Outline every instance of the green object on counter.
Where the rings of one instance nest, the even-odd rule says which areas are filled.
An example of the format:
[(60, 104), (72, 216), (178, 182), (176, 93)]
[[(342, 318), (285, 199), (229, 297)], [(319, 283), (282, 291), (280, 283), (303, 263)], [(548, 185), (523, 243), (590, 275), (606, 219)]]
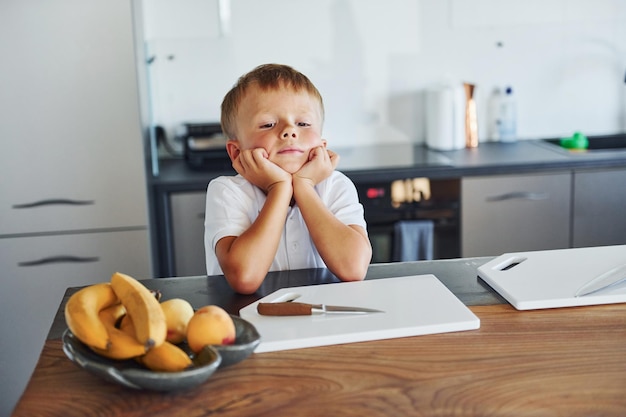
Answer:
[(585, 135), (580, 132), (575, 132), (572, 137), (564, 138), (560, 139), (560, 146), (564, 148), (571, 149), (587, 149), (589, 145), (588, 139)]

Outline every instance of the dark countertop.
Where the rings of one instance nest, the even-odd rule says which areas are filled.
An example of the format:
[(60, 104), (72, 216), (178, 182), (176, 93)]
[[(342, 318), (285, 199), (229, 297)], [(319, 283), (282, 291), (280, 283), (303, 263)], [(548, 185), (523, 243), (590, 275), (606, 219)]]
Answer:
[[(356, 182), (371, 181), (374, 174), (377, 182), (391, 181), (410, 177), (451, 178), (484, 175), (498, 175), (583, 169), (602, 169), (626, 167), (626, 149), (622, 150), (591, 152), (571, 152), (546, 143), (541, 140), (523, 140), (513, 143), (504, 143), (490, 142), (482, 143), (476, 148), (451, 151), (434, 151), (420, 144), (400, 143), (333, 148), (341, 157), (338, 168)], [(164, 159), (159, 162), (160, 173), (158, 177), (149, 176), (149, 185), (156, 187), (160, 191), (184, 191), (203, 190), (212, 178), (222, 175), (232, 175), (234, 171), (224, 167), (223, 162), (218, 170), (194, 170), (187, 167), (183, 159)]]
[[(329, 270), (321, 268), (288, 271), (270, 272), (259, 290), (254, 295), (244, 295), (236, 293), (230, 288), (223, 275), (148, 279), (142, 281), (147, 288), (161, 291), (163, 299), (182, 298), (190, 302), (194, 308), (212, 304), (225, 308), (229, 313), (238, 315), (241, 308), (281, 288), (323, 284), (340, 282)], [(480, 257), (445, 260), (374, 264), (370, 265), (365, 279), (381, 279), (401, 276), (433, 274), (466, 305), (488, 305), (506, 303), (503, 299), (477, 276), (477, 268), (492, 259), (492, 257)], [(70, 295), (77, 291), (79, 287), (67, 288), (48, 335), (48, 339), (59, 339), (66, 328), (64, 316), (64, 307)]]

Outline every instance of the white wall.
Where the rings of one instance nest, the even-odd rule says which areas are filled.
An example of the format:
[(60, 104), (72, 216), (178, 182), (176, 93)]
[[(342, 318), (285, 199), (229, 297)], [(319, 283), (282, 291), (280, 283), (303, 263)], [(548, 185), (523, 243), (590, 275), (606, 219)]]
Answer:
[(476, 83), (478, 92), (479, 136), (485, 141), (488, 98), (494, 87), (513, 86), (518, 102), (518, 135), (525, 139), (568, 135), (579, 129), (589, 135), (626, 131), (626, 2), (618, 0), (233, 0), (144, 0), (146, 50), (155, 59), (150, 66), (154, 120), (172, 132), (182, 123), (196, 121), (218, 121), (220, 100), (238, 77), (261, 63), (278, 62), (291, 65), (308, 75), (324, 96), (327, 114), (324, 135), (334, 146), (387, 141), (423, 142), (424, 138), (424, 90), (445, 81), (458, 85), (465, 81)]

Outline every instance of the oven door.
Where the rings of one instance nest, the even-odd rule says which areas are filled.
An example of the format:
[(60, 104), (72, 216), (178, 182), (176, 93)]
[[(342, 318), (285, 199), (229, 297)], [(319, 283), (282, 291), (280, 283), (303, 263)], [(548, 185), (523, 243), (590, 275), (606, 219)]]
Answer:
[[(393, 262), (415, 255), (415, 260), (456, 258), (460, 256), (460, 229), (459, 225), (460, 215), (460, 182), (459, 178), (447, 179), (413, 178), (388, 182), (355, 183), (364, 209), (370, 241), (372, 246), (372, 263), (380, 263)], [(416, 223), (433, 223), (429, 228)], [(394, 247), (394, 245), (401, 245), (408, 240), (409, 244), (402, 247)], [(396, 237), (397, 230), (403, 234)], [(429, 247), (425, 252), (419, 248)], [(428, 238), (425, 246), (423, 239)], [(411, 240), (412, 235), (415, 240)]]
[[(368, 232), (372, 248), (372, 258), (371, 263), (385, 263), (398, 261), (398, 254), (403, 252), (403, 248), (397, 248), (394, 246), (403, 239), (396, 239), (396, 228), (395, 221), (391, 223), (382, 223), (368, 224)], [(434, 232), (432, 238), (433, 259), (451, 259), (460, 257), (460, 230), (457, 222), (451, 221), (447, 218), (441, 218), (439, 219), (434, 219)]]

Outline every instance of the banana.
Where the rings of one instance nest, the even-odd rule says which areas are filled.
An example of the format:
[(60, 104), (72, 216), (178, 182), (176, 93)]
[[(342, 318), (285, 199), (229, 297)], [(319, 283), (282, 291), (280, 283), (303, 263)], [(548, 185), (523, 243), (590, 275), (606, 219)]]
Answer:
[(119, 324), (119, 328), (124, 332), (130, 335), (135, 336), (135, 329), (132, 320), (128, 314), (125, 314), (122, 318)]
[(75, 293), (69, 298), (64, 311), (66, 323), (71, 331), (79, 340), (87, 345), (105, 350), (109, 347), (110, 343), (109, 335), (105, 326), (100, 319), (98, 314), (101, 310), (118, 302), (118, 298), (109, 283), (100, 283), (85, 287)]
[(98, 315), (105, 325), (111, 324), (115, 327), (118, 327), (119, 322), (126, 314), (126, 309), (120, 301), (101, 310)]
[[(124, 313), (119, 321), (116, 326), (118, 328), (124, 332), (130, 335), (135, 336), (135, 328), (132, 321), (131, 317), (127, 314), (124, 308)], [(155, 296), (157, 300), (160, 300), (161, 296), (159, 291), (151, 290), (151, 293)], [(123, 309), (123, 304), (122, 307)]]
[(151, 349), (144, 355), (139, 357), (138, 361), (151, 370), (161, 372), (178, 372), (190, 367), (193, 363), (188, 354), (179, 347), (169, 342), (166, 341), (161, 344)]
[(107, 350), (91, 347), (92, 350), (102, 356), (113, 359), (130, 359), (142, 355), (146, 353), (145, 345), (141, 343), (135, 338), (134, 333), (130, 334), (116, 327), (116, 323), (125, 316), (126, 310), (122, 303), (118, 303), (100, 311), (99, 318), (104, 324), (108, 332), (110, 344)]
[(167, 327), (164, 313), (159, 302), (153, 293), (137, 280), (125, 274), (119, 273), (114, 273), (111, 279), (111, 286), (130, 317), (135, 328), (135, 335), (138, 341), (142, 343), (147, 350), (160, 345), (165, 341), (167, 332)]

